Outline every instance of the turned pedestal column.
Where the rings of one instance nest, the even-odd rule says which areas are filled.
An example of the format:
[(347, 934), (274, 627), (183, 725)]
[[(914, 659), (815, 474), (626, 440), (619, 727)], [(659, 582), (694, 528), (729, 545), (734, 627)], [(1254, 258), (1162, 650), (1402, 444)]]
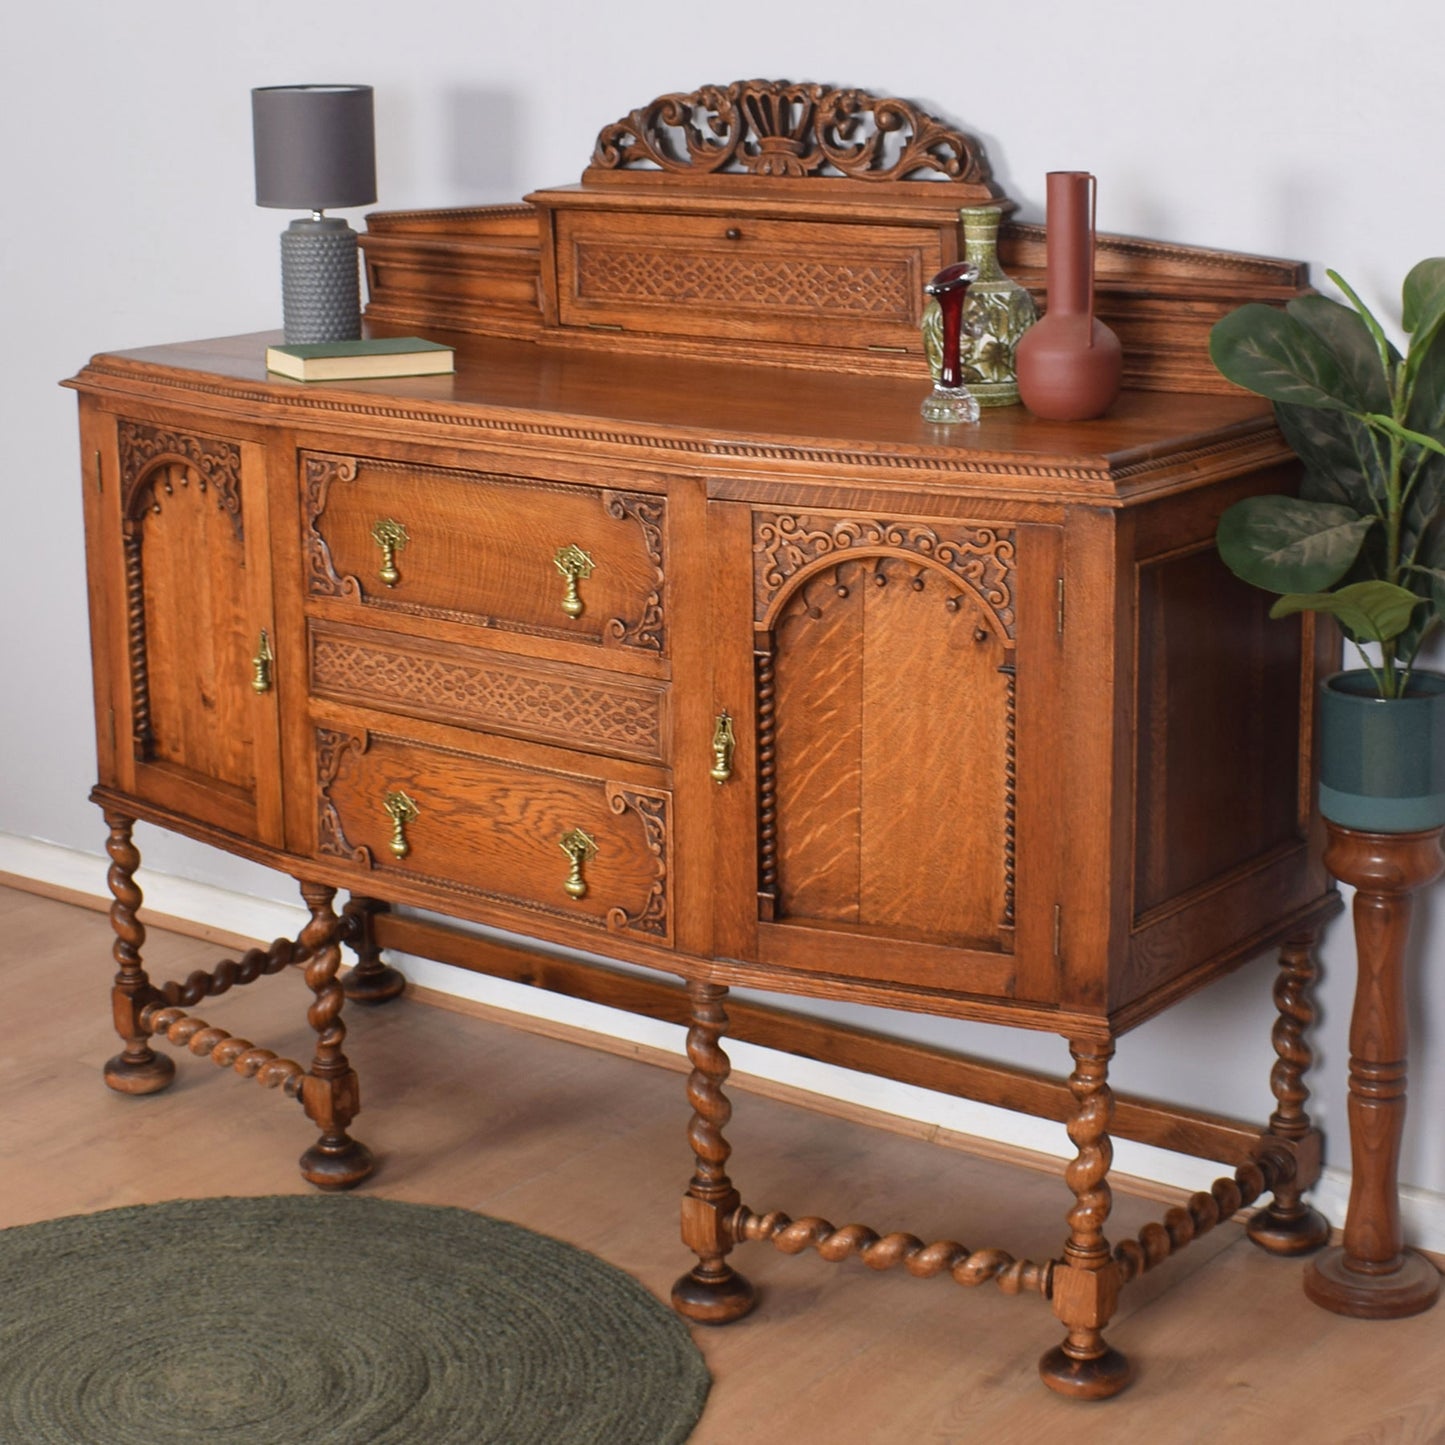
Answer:
[(1337, 1313), (1362, 1318), (1396, 1318), (1421, 1312), (1435, 1303), (1441, 1284), (1439, 1272), (1421, 1255), (1403, 1246), (1396, 1181), (1406, 1105), (1407, 1016), (1403, 969), (1414, 891), (1438, 878), (1445, 869), (1440, 828), (1410, 833), (1370, 833), (1327, 822), (1328, 841), (1323, 862), (1335, 878), (1356, 888), (1353, 910), (1359, 968), (1350, 1031), (1349, 1114), (1352, 1184), (1342, 1247), (1327, 1249), (1308, 1264), (1304, 1289), (1312, 1301)]

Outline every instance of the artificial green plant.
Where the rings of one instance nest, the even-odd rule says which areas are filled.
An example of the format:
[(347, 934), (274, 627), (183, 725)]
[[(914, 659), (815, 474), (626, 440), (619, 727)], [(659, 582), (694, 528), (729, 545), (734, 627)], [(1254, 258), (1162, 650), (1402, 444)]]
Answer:
[[(1300, 496), (1253, 496), (1226, 510), (1217, 529), (1217, 547), (1228, 568), (1248, 583), (1279, 594), (1270, 616), (1310, 611), (1332, 615), (1358, 647), (1382, 698), (1403, 696), (1421, 647), (1445, 616), (1445, 256), (1421, 261), (1404, 281), (1401, 326), (1410, 339), (1403, 358), (1367, 306), (1335, 271), (1327, 273), (1350, 304), (1319, 295), (1300, 296), (1281, 309), (1250, 303), (1220, 320), (1211, 331), (1210, 356), (1224, 377), (1272, 401), (1279, 427), (1305, 466)], [(1378, 643), (1378, 661), (1364, 648)]]

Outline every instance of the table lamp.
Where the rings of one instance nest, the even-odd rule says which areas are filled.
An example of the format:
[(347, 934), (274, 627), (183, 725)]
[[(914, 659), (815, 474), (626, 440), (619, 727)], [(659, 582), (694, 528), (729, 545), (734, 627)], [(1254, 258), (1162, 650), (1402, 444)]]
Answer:
[(297, 344), (355, 339), (361, 335), (357, 235), (344, 220), (323, 215), (324, 210), (370, 204), (376, 200), (372, 87), (361, 85), (288, 85), (252, 89), (256, 198), (258, 206), (310, 211), (310, 217), (293, 220), (281, 238), (284, 330), (287, 343)]

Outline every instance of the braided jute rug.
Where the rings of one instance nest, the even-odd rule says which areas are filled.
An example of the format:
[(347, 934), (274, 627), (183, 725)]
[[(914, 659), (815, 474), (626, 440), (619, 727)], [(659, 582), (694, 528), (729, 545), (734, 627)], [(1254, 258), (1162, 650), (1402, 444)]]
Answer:
[(0, 1230), (0, 1440), (10, 1445), (480, 1445), (663, 1445), (687, 1440), (702, 1410), (711, 1380), (685, 1325), (629, 1276), (578, 1248), (469, 1211), (364, 1197), (298, 1196), (193, 1200), (118, 1209)]

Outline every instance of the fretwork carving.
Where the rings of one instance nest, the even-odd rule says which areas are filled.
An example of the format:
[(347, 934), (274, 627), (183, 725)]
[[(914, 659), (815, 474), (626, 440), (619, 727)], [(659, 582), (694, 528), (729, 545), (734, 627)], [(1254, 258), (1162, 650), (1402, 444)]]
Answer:
[(314, 596), (361, 597), (360, 583), (354, 576), (341, 577), (335, 570), (329, 548), (317, 525), (326, 507), (330, 488), (336, 481), (354, 481), (357, 474), (357, 463), (355, 458), (307, 453), (302, 460), (305, 491), (305, 563), (308, 592)]
[(372, 854), (366, 846), (352, 845), (347, 838), (338, 812), (329, 795), (329, 787), (337, 778), (348, 754), (354, 751), (359, 755), (367, 751), (369, 738), (318, 727), (315, 731), (317, 766), (317, 852), (322, 855), (338, 857), (370, 867), (374, 866)]
[(755, 80), (705, 86), (689, 94), (665, 94), (601, 130), (597, 138), (592, 167), (605, 172), (632, 166), (698, 174), (734, 173), (762, 177), (842, 176), (862, 181), (898, 181), (925, 171), (990, 193), (991, 170), (982, 143), (902, 99), (878, 97), (860, 89), (835, 89), (822, 84)]
[(138, 519), (145, 511), (160, 513), (163, 496), (173, 495), (176, 486), (188, 487), (193, 483), (200, 494), (210, 491), (231, 522), (239, 542), (244, 538), (240, 484), (241, 452), (235, 443), (123, 420), (118, 427), (123, 512), (128, 519)]
[(642, 528), (646, 551), (655, 569), (655, 585), (645, 601), (642, 616), (633, 623), (615, 617), (607, 623), (608, 634), (621, 644), (663, 652), (666, 639), (663, 606), (663, 594), (666, 578), (666, 561), (664, 528), (667, 502), (661, 498), (644, 494), (604, 491), (602, 495), (607, 514), (617, 520), (632, 519)]
[(917, 308), (918, 281), (906, 259), (892, 263), (835, 261), (817, 258), (740, 255), (705, 251), (683, 254), (670, 248), (647, 249), (590, 240), (577, 246), (577, 293), (579, 298), (646, 304), (709, 304), (749, 311), (827, 312), (889, 317), (911, 323)]
[(845, 555), (888, 554), (920, 560), (942, 570), (968, 587), (991, 613), (1004, 637), (1013, 639), (1016, 621), (1013, 596), (1014, 536), (1012, 529), (956, 524), (944, 532), (918, 521), (754, 512), (753, 531), (755, 621), (768, 622), (785, 593), (811, 573)]
[(642, 909), (634, 915), (619, 907), (608, 910), (607, 925), (611, 930), (640, 932), (667, 941), (671, 940), (671, 923), (668, 905), (668, 830), (667, 801), (665, 797), (608, 785), (607, 798), (611, 812), (620, 816), (630, 811), (637, 815), (643, 826), (645, 844), (654, 861), (656, 876)]
[(314, 694), (389, 709), (403, 704), (416, 714), (472, 728), (482, 727), (550, 738), (568, 745), (658, 761), (662, 755), (660, 696), (654, 691), (582, 682), (573, 677), (525, 673), (512, 666), (421, 652), (406, 643), (388, 645), (383, 638), (360, 640), (314, 632), (311, 641), (311, 685)]

